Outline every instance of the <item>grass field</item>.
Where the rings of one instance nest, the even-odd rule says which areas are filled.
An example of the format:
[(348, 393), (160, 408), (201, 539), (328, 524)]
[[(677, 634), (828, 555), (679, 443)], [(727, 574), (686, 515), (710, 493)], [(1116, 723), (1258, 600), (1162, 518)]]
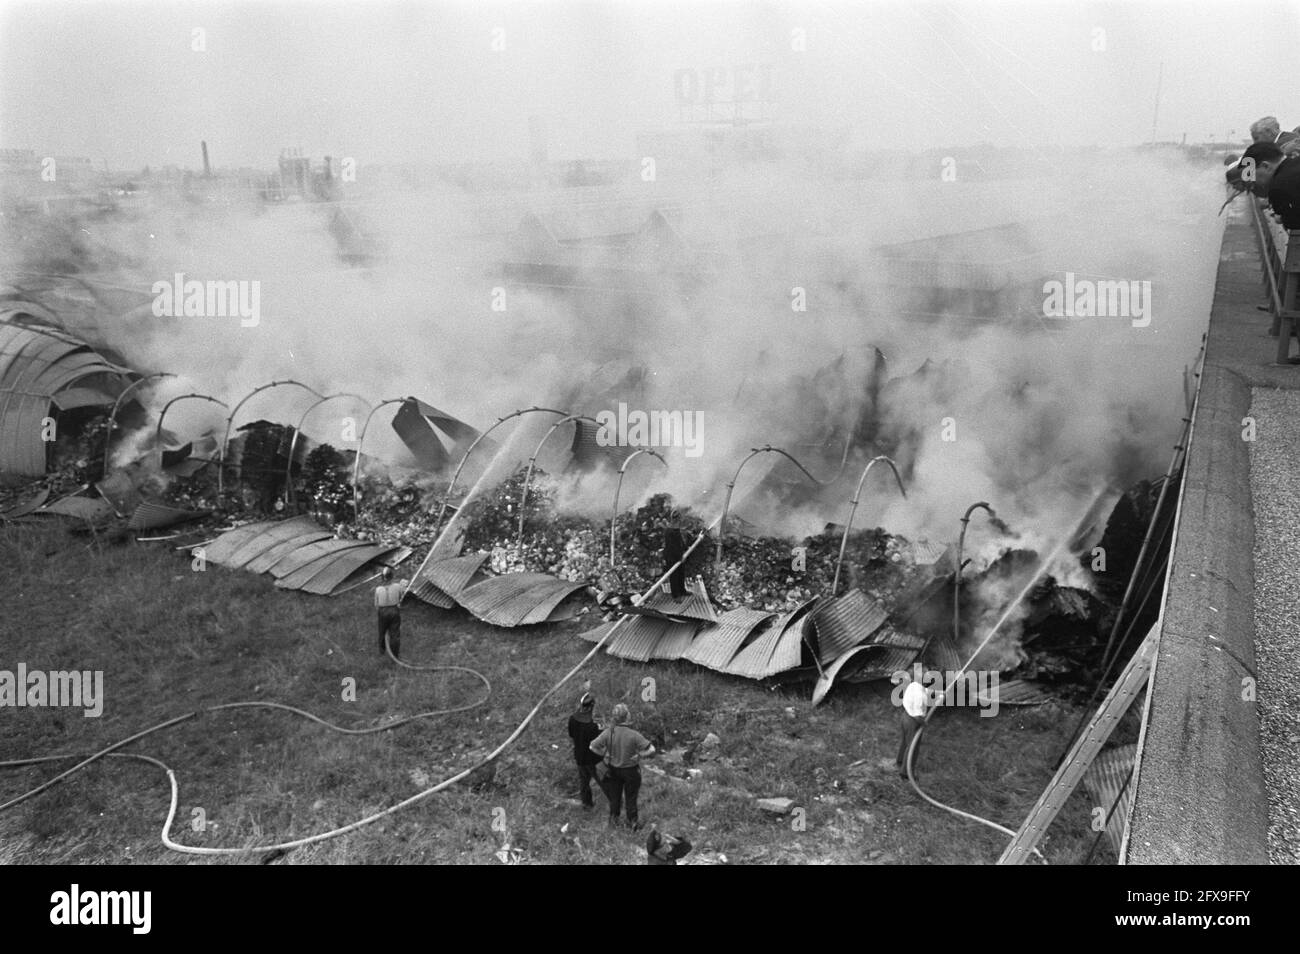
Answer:
[[(589, 814), (578, 808), (566, 719), (589, 678), (602, 720), (617, 700), (631, 705), (635, 726), (687, 756), (650, 762), (667, 773), (644, 772), (641, 817), (689, 837), (696, 849), (687, 863), (724, 858), (731, 863), (988, 863), (997, 858), (1006, 837), (924, 803), (891, 769), (899, 732), (887, 684), (840, 687), (816, 710), (807, 685), (776, 689), (680, 663), (630, 664), (601, 654), (544, 706), (528, 730), (500, 758), (491, 784), (454, 786), (359, 831), (283, 854), (274, 863), (491, 863), (505, 840), (529, 863), (611, 863), (644, 862), (644, 835), (607, 830), (603, 797)], [(103, 670), (105, 700), (102, 718), (85, 718), (80, 710), (24, 707), (0, 709), (0, 760), (95, 750), (161, 721), (207, 706), (240, 700), (282, 701), (348, 727), (377, 726), (397, 717), (473, 701), (483, 690), (470, 676), (406, 672), (378, 655), (368, 588), (330, 599), (276, 590), (269, 578), (210, 566), (201, 573), (166, 544), (125, 544), (97, 549), (56, 522), (0, 527), (0, 670)], [(403, 658), (415, 664), (473, 666), (492, 681), (492, 695), (485, 705), (366, 736), (344, 736), (283, 712), (251, 710), (205, 715), (131, 745), (175, 769), (181, 792), (172, 838), (186, 844), (240, 849), (299, 838), (350, 822), (405, 799), (466, 767), (504, 740), (543, 694), (591, 648), (574, 636), (600, 622), (592, 615), (564, 625), (516, 630), (493, 629), (458, 611), (443, 612), (412, 601), (403, 617)], [(170, 792), (164, 772), (135, 760), (106, 759), (0, 815), (0, 863), (260, 863), (267, 857), (256, 851), (209, 859), (172, 852), (159, 841)], [(1067, 705), (1003, 707), (995, 718), (981, 718), (974, 709), (940, 711), (929, 725), (918, 771), (932, 797), (1015, 828), (1032, 807), (1079, 712)], [(1042, 846), (1053, 863), (1079, 863), (1090, 845), (1089, 806), (1081, 792), (1074, 795)], [(35, 786), (58, 770), (50, 765), (0, 771), (0, 803)], [(760, 812), (756, 797), (791, 797), (804, 812), (781, 818)], [(716, 759), (692, 761), (692, 746), (710, 731), (722, 739)], [(645, 678), (654, 679), (655, 702), (642, 701)], [(343, 700), (346, 678), (356, 679), (355, 702)], [(1115, 860), (1103, 844), (1098, 860)], [(686, 765), (703, 771), (687, 781)]]

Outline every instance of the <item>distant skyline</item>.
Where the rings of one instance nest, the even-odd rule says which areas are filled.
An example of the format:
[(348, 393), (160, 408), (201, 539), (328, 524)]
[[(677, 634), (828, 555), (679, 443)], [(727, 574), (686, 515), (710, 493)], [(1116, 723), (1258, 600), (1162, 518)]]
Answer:
[(286, 146), (310, 156), (352, 156), (360, 165), (529, 158), (531, 116), (541, 120), (551, 160), (634, 158), (636, 133), (675, 126), (683, 119), (679, 97), (716, 84), (715, 100), (770, 89), (768, 113), (781, 123), (845, 128), (858, 148), (906, 148), (969, 143), (1122, 146), (1150, 140), (1158, 83), (1161, 91), (1156, 139), (1245, 137), (1251, 120), (1276, 114), (1285, 129), (1300, 125), (1300, 107), (1282, 77), (1300, 45), (1300, 2), (987, 3), (651, 2), (455, 3), (139, 3), (0, 0), (0, 147), (86, 157), (116, 169), (200, 165), (199, 140), (207, 140), (214, 167), (270, 167)]

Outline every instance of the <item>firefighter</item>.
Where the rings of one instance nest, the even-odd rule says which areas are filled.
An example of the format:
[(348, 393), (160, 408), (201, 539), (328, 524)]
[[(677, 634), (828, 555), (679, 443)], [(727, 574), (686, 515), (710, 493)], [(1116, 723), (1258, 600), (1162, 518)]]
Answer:
[(401, 627), (400, 604), (402, 597), (402, 583), (393, 581), (393, 570), (386, 566), (382, 572), (383, 583), (374, 589), (374, 604), (377, 610), (378, 634), (378, 645), (380, 654), (384, 655), (386, 651), (386, 643), (391, 646), (393, 656), (400, 659), (400, 643)]

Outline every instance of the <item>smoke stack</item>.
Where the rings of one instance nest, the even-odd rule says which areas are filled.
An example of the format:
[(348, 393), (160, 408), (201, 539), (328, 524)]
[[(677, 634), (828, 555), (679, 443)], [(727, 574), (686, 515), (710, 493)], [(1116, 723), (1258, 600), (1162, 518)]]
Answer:
[(205, 178), (211, 178), (211, 173), (208, 152), (206, 141), (201, 141), (201, 145), (203, 161), (203, 174)]

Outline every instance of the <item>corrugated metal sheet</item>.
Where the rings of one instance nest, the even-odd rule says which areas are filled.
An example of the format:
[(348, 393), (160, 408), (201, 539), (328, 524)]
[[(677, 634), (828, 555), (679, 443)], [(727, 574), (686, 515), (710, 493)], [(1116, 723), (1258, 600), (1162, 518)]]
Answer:
[(679, 599), (674, 599), (666, 588), (667, 584), (657, 589), (641, 604), (668, 614), (708, 622), (717, 622), (718, 615), (707, 595), (702, 579), (696, 577), (688, 581), (686, 595)]
[(774, 618), (775, 614), (745, 607), (739, 607), (721, 615), (717, 623), (701, 629), (682, 658), (718, 671), (723, 671), (731, 661), (737, 651), (756, 628)]
[(779, 620), (759, 634), (740, 650), (723, 670), (727, 673), (753, 679), (763, 679), (768, 673), (768, 667), (774, 650), (785, 631)]
[(96, 483), (95, 487), (100, 496), (110, 501), (118, 515), (132, 513), (142, 500), (129, 474), (123, 471), (116, 471), (106, 478)]
[[(286, 589), (301, 589), (308, 585), (317, 575), (331, 566), (341, 553), (352, 550), (362, 549), (372, 546), (363, 541), (345, 540), (330, 540), (308, 545), (295, 552), (290, 559), (296, 559), (301, 555), (315, 547), (320, 547), (324, 551), (302, 562), (290, 572), (280, 574), (277, 578), (275, 586)], [(271, 570), (273, 575), (285, 565), (285, 560)]]
[[(328, 595), (354, 572), (396, 548), (378, 544), (369, 545), (341, 551), (328, 557), (324, 561), (325, 565), (305, 583), (297, 587), (300, 591), (321, 595)], [(284, 588), (292, 588), (287, 584), (290, 577), (277, 581), (277, 586)]]
[(202, 518), (212, 512), (207, 510), (188, 510), (145, 501), (137, 506), (128, 522), (128, 528), (138, 530), (162, 528)]
[(927, 669), (931, 669), (944, 672), (954, 672), (960, 670), (966, 659), (952, 641), (950, 637), (945, 636), (933, 639), (927, 647), (923, 661)]
[[(1039, 705), (1050, 701), (1055, 697), (1045, 686), (1031, 681), (1015, 680), (1004, 682), (1000, 680), (996, 690), (997, 703), (1008, 705)], [(990, 705), (993, 687), (989, 687), (980, 693), (980, 702), (985, 705)]]
[(916, 648), (875, 645), (862, 645), (851, 651), (854, 655), (854, 665), (846, 667), (849, 671), (843, 674), (844, 681), (863, 682), (879, 679), (888, 678), (897, 672), (910, 669), (916, 659)]
[[(269, 573), (278, 580), (296, 574), (316, 561), (329, 556), (339, 551), (367, 545), (365, 541), (347, 540), (332, 538), (307, 544), (296, 549), (269, 568)], [(294, 588), (303, 584), (310, 576), (299, 579)]]
[(813, 629), (816, 634), (816, 643), (819, 659), (823, 666), (828, 664), (853, 647), (866, 640), (884, 624), (888, 614), (880, 605), (856, 588), (835, 599), (822, 604), (813, 617)]
[(108, 501), (101, 498), (92, 498), (72, 496), (57, 500), (35, 512), (39, 515), (52, 515), (73, 517), (90, 521), (105, 519), (114, 515), (113, 507)]
[[(1125, 789), (1125, 782), (1133, 768), (1137, 747), (1134, 742), (1105, 750), (1099, 754), (1083, 776), (1082, 781), (1093, 807), (1101, 807), (1110, 817), (1106, 830), (1107, 841), (1118, 854), (1122, 843), (1124, 830), (1135, 787), (1133, 781), (1129, 781)], [(1121, 802), (1112, 814), (1111, 809), (1117, 799)]]
[(921, 566), (931, 566), (940, 560), (948, 548), (948, 544), (938, 543), (931, 543), (927, 541), (912, 541), (909, 546), (909, 556), (912, 563)]
[(786, 628), (774, 651), (768, 667), (768, 676), (775, 675), (799, 667), (803, 660), (804, 645), (811, 645), (813, 634), (811, 616), (807, 616), (794, 622)]
[(426, 566), (422, 575), (413, 580), (410, 592), (423, 601), (445, 609), (455, 606), (454, 597), (466, 587), (487, 558), (487, 554), (476, 553), (435, 562)]
[(654, 647), (651, 658), (656, 659), (673, 660), (681, 658), (691, 645), (701, 624), (697, 621), (669, 623), (663, 636)]
[(272, 546), (243, 565), (244, 570), (254, 573), (266, 573), (274, 565), (294, 551), (311, 543), (333, 538), (332, 532), (318, 528), (314, 530), (306, 530)]
[(396, 547), (389, 552), (381, 554), (375, 557), (368, 563), (356, 569), (331, 591), (330, 595), (340, 595), (355, 585), (365, 582), (374, 582), (375, 574), (384, 566), (396, 566), (408, 559), (414, 551), (408, 547)]
[(98, 389), (75, 387), (66, 389), (52, 396), (52, 402), (61, 410), (65, 411), (83, 407), (103, 406), (108, 407), (114, 404), (115, 398)]
[(643, 662), (652, 658), (654, 648), (667, 632), (672, 623), (650, 617), (636, 616), (623, 625), (605, 649), (611, 655), (620, 658)]
[(49, 496), (50, 492), (48, 488), (42, 488), (38, 493), (24, 501), (19, 503), (0, 514), (0, 519), (15, 519), (32, 513), (45, 503)]
[(232, 569), (243, 569), (253, 560), (283, 541), (302, 538), (312, 533), (322, 531), (322, 527), (309, 517), (298, 516), (271, 525), (244, 541), (221, 564)]
[(560, 580), (540, 573), (513, 573), (487, 579), (463, 590), (455, 597), (458, 603), (478, 618), (493, 625), (508, 627), (543, 622), (561, 601), (571, 593), (584, 588), (586, 584)]
[(0, 471), (28, 476), (39, 476), (45, 474), (48, 443), (42, 440), (41, 422), (48, 415), (55, 396), (84, 379), (101, 376), (97, 386), (118, 393), (124, 385), (126, 370), (109, 362), (80, 340), (52, 329), (21, 326), (6, 322), (0, 324)]
[(578, 637), (594, 644), (600, 642), (614, 625), (616, 625), (617, 620), (605, 622), (593, 629), (580, 634)]
[(217, 565), (222, 565), (246, 542), (278, 523), (278, 521), (257, 521), (233, 529), (221, 535), (203, 548), (204, 559)]

